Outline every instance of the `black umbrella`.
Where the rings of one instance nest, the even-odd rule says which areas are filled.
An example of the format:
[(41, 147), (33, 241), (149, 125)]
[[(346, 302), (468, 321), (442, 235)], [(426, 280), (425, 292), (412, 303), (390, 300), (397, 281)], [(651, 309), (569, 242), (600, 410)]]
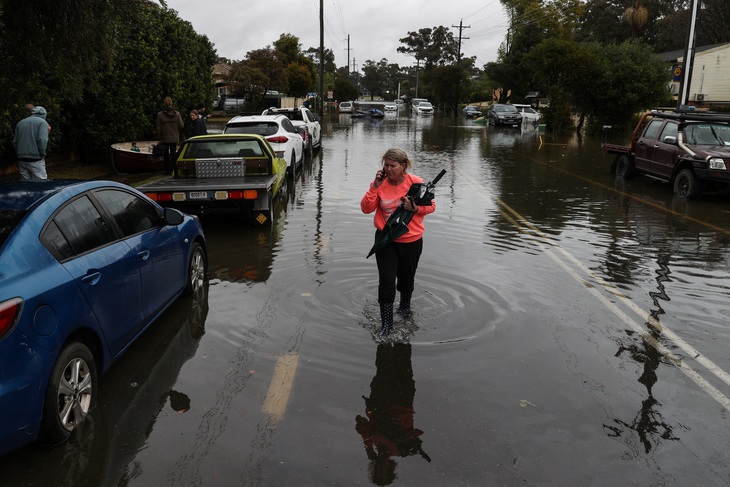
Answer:
[[(383, 229), (378, 235), (374, 244), (366, 258), (368, 258), (373, 254), (398, 238), (408, 232), (408, 224), (411, 220), (414, 213), (410, 211), (404, 210), (402, 203), (389, 217)], [(423, 206), (430, 205), (434, 196), (433, 191), (435, 186), (441, 178), (446, 172), (446, 170), (442, 170), (433, 181), (426, 183), (428, 184), (415, 183), (410, 187), (406, 197), (411, 198), (416, 205)]]

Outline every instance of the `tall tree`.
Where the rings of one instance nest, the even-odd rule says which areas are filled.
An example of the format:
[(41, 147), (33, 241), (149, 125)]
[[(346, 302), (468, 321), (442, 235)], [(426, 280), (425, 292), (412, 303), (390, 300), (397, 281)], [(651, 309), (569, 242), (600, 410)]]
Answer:
[(266, 93), (271, 90), (286, 91), (288, 84), (285, 66), (281, 60), (279, 52), (269, 47), (248, 52), (245, 60), (234, 63), (228, 77), (229, 82), (233, 88), (234, 92), (247, 96), (255, 106), (264, 108), (264, 101)]
[(458, 43), (454, 38), (453, 33), (443, 26), (438, 26), (433, 28), (423, 28), (416, 32), (408, 32), (408, 36), (398, 40), (404, 45), (397, 48), (397, 52), (408, 54), (416, 58), (419, 62), (423, 62), (424, 68), (429, 70), (432, 66), (448, 64), (456, 60), (458, 56)]

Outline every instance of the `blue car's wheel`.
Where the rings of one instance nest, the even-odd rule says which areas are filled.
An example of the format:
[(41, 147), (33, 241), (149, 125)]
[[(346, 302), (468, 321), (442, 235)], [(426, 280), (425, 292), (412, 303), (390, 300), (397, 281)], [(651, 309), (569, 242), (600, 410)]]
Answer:
[(194, 243), (192, 249), (188, 273), (188, 280), (184, 295), (197, 295), (204, 284), (206, 272), (206, 259), (202, 248), (199, 243)]
[(45, 442), (51, 444), (57, 444), (66, 440), (69, 436), (82, 422), (96, 401), (97, 381), (97, 373), (94, 358), (89, 350), (84, 344), (77, 342), (71, 342), (63, 348), (53, 368), (48, 386), (43, 410), (42, 425), (42, 435)]

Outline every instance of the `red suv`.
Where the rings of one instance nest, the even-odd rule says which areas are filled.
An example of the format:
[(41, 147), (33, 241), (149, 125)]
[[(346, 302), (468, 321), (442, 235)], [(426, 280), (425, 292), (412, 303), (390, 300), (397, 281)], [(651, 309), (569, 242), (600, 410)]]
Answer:
[(697, 198), (707, 189), (727, 189), (730, 185), (730, 116), (715, 113), (697, 112), (651, 112), (644, 115), (636, 126), (631, 144), (627, 146), (608, 144), (603, 144), (604, 152), (616, 154), (614, 169), (618, 177), (625, 179), (631, 179), (638, 174), (645, 174), (673, 184), (675, 194), (687, 198)]

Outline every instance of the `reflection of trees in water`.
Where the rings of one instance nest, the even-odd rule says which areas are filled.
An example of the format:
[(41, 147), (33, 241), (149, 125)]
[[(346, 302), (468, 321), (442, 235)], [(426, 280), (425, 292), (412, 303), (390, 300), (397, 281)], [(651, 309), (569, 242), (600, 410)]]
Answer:
[(415, 428), (413, 404), (415, 393), (415, 386), (411, 362), (411, 344), (396, 343), (394, 344), (380, 344), (377, 349), (376, 364), (377, 371), (371, 383), (370, 397), (365, 397), (366, 416), (356, 415), (356, 429), (363, 439), (366, 453), (370, 461), (369, 470), (370, 480), (377, 485), (389, 485), (396, 479), (396, 462), (391, 457), (396, 456), (405, 457), (418, 454), (430, 463), (430, 457), (422, 450), (421, 430)]

